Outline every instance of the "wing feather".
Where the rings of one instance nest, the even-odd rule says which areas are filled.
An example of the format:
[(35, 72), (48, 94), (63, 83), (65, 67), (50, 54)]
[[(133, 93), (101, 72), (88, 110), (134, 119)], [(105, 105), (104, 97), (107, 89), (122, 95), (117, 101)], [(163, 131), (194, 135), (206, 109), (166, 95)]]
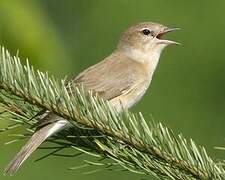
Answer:
[(111, 58), (103, 61), (89, 68), (82, 72), (74, 79), (73, 83), (78, 84), (82, 84), (86, 90), (91, 90), (96, 93), (102, 98), (108, 100), (110, 100), (120, 95), (129, 89), (134, 85), (135, 81), (135, 72), (133, 68), (129, 68), (128, 66), (128, 62), (124, 61), (120, 61), (117, 59)]

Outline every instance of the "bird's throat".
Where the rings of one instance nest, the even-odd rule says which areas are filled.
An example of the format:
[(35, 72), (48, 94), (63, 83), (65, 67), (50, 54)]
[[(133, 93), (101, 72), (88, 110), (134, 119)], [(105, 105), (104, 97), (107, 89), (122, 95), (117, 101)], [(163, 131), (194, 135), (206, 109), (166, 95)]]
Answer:
[(151, 74), (149, 75), (153, 75), (154, 72), (156, 68), (159, 61), (160, 56), (162, 51), (162, 49), (153, 49), (148, 51), (144, 51), (139, 49), (131, 48), (129, 48), (125, 50), (126, 55), (131, 59), (137, 62), (144, 64), (147, 69), (147, 71)]

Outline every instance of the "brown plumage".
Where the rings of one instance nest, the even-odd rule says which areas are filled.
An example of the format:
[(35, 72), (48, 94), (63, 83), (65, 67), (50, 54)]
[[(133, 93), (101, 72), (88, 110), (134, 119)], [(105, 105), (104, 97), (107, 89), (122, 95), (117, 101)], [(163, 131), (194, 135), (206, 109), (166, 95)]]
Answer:
[[(141, 23), (131, 27), (126, 31), (123, 34), (115, 51), (109, 56), (102, 61), (90, 67), (82, 72), (76, 77), (71, 79), (70, 83), (75, 84), (82, 84), (86, 90), (92, 90), (104, 99), (109, 101), (119, 112), (122, 108), (129, 108), (135, 104), (144, 94), (149, 86), (160, 56), (162, 50), (169, 44), (178, 44), (175, 42), (161, 39), (161, 36), (165, 33), (175, 29), (170, 29), (162, 25), (155, 23), (148, 22), (146, 23)], [(11, 175), (15, 174), (24, 161), (30, 156), (45, 139), (64, 128), (70, 123), (66, 120), (50, 112), (46, 112), (45, 117), (38, 123), (36, 132), (34, 134), (26, 144), (14, 158), (10, 163), (5, 170), (5, 175)]]

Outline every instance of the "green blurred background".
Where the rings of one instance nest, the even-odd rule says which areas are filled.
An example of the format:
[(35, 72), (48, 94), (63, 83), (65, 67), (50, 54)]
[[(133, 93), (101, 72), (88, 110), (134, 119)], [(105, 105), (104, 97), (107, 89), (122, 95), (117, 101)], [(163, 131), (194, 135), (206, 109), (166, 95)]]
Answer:
[[(19, 56), (24, 59), (29, 58), (31, 64), (41, 70), (50, 72), (60, 78), (66, 75), (70, 76), (95, 63), (111, 53), (115, 47), (122, 31), (130, 25), (143, 21), (155, 21), (170, 26), (179, 26), (183, 30), (169, 35), (171, 39), (181, 42), (183, 46), (167, 48), (163, 53), (150, 89), (142, 100), (132, 111), (142, 111), (147, 118), (151, 116), (157, 121), (161, 121), (177, 133), (182, 132), (185, 137), (192, 138), (199, 144), (205, 146), (210, 155), (215, 158), (224, 158), (225, 153), (214, 149), (213, 146), (224, 145), (225, 133), (224, 129), (225, 123), (225, 37), (225, 23), (224, 19), (225, 13), (225, 0), (214, 1), (206, 0), (191, 0), (187, 1), (175, 0), (171, 1), (165, 0), (75, 0), (0, 0), (0, 43), (15, 54), (19, 48)], [(104, 171), (90, 175), (82, 175), (85, 170), (68, 171), (67, 167), (83, 164), (82, 159), (87, 159), (87, 156), (72, 158), (51, 157), (36, 163), (32, 162), (37, 158), (46, 153), (46, 150), (39, 150), (26, 162), (16, 177), (5, 177), (0, 174), (0, 179), (32, 180), (45, 179), (53, 180), (70, 179), (126, 179), (140, 179), (145, 177), (125, 172), (116, 172)], [(4, 167), (24, 142), (3, 146), (3, 143), (10, 139), (6, 133), (0, 135), (0, 163), (1, 172)], [(0, 122), (1, 127), (5, 126), (7, 122)]]

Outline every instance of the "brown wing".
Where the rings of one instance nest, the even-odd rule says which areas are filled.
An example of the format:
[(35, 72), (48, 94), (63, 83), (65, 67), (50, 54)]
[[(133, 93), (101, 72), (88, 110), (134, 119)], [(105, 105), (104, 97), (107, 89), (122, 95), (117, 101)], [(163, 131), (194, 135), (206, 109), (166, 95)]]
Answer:
[(73, 83), (78, 84), (82, 84), (86, 90), (91, 90), (96, 93), (101, 97), (106, 100), (110, 100), (120, 95), (132, 87), (135, 81), (135, 70), (136, 69), (128, 67), (131, 65), (127, 62), (131, 60), (123, 60), (121, 61), (117, 59), (111, 58), (109, 56), (109, 58), (87, 69), (79, 74), (72, 82)]

